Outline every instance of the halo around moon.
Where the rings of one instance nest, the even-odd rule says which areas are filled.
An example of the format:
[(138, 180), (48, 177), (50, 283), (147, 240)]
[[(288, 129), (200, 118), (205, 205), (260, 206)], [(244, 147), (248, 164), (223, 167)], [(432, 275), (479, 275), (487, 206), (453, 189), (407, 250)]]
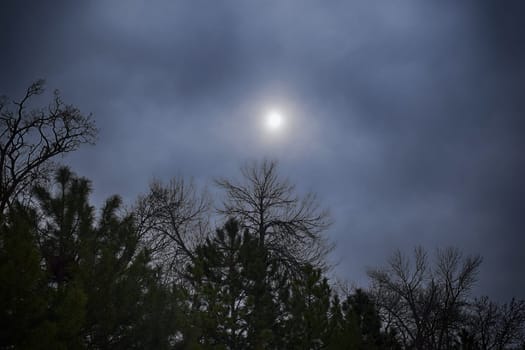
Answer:
[(265, 123), (268, 130), (272, 131), (276, 131), (282, 128), (284, 123), (284, 118), (282, 114), (277, 110), (271, 110), (266, 114), (265, 119)]

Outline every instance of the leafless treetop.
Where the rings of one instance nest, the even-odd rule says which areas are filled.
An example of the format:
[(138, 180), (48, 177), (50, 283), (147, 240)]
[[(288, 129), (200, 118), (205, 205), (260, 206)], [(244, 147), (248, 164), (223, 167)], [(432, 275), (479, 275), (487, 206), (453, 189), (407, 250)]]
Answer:
[(294, 187), (288, 180), (280, 178), (277, 173), (277, 163), (273, 161), (265, 161), (244, 166), (241, 170), (243, 176), (241, 181), (231, 181), (227, 179), (216, 180), (217, 185), (225, 191), (225, 198), (221, 206), (218, 210), (220, 214), (238, 219), (245, 227), (258, 236), (260, 244), (278, 252), (284, 263), (294, 264), (298, 262), (308, 262), (320, 264), (330, 247), (321, 235), (322, 231), (328, 227), (330, 223), (328, 212), (320, 208), (315, 196), (311, 193), (301, 197), (297, 195)]
[(392, 327), (397, 330), (402, 341), (407, 346), (416, 348), (435, 349), (447, 349), (462, 317), (462, 311), (467, 304), (467, 298), (477, 278), (477, 273), (482, 260), (480, 256), (470, 256), (464, 257), (455, 247), (437, 251), (435, 263), (430, 265), (426, 251), (420, 247), (415, 247), (413, 261), (397, 250), (390, 259), (386, 268), (369, 270), (368, 274), (372, 281), (372, 292), (379, 308), (386, 328)]
[(135, 207), (135, 216), (139, 231), (143, 240), (153, 255), (154, 262), (162, 262), (164, 272), (168, 275), (180, 275), (186, 263), (192, 259), (195, 247), (202, 242), (209, 230), (209, 216), (210, 200), (206, 192), (198, 193), (196, 186), (191, 180), (187, 182), (180, 178), (173, 178), (167, 185), (159, 181), (153, 181), (148, 194), (140, 197)]
[(76, 150), (82, 143), (94, 143), (98, 131), (91, 116), (84, 116), (76, 107), (64, 104), (58, 91), (55, 91), (52, 101), (46, 108), (28, 109), (28, 105), (33, 97), (40, 95), (44, 92), (44, 80), (38, 80), (29, 86), (23, 98), (19, 101), (10, 101), (5, 97), (0, 100), (0, 213), (4, 212), (7, 207), (32, 185), (46, 178), (52, 165), (51, 161), (60, 155)]

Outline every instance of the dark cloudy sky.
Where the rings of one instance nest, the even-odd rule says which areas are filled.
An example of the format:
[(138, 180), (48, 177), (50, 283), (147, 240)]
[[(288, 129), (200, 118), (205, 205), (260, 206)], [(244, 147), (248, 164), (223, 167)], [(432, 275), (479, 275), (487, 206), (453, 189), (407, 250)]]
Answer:
[[(145, 192), (151, 177), (193, 176), (200, 184), (211, 184), (216, 176), (236, 177), (241, 163), (266, 157), (279, 159), (281, 173), (297, 185), (299, 191), (316, 191), (325, 206), (330, 207), (335, 223), (327, 234), (337, 245), (332, 258), (340, 262), (335, 271), (342, 278), (366, 284), (365, 267), (382, 264), (396, 247), (409, 251), (416, 243), (432, 249), (451, 245), (484, 256), (478, 291), (500, 298), (525, 297), (524, 169), (525, 93), (525, 1), (280, 1), (167, 1), (116, 1), (2, 1), (0, 12), (0, 92), (16, 98), (33, 79), (46, 77), (49, 89), (60, 88), (65, 100), (94, 115), (101, 131), (97, 146), (84, 148), (66, 159), (76, 172), (93, 180), (96, 202), (113, 193), (122, 194), (130, 204), (138, 193)], [(282, 135), (269, 136), (261, 126), (261, 115), (269, 108), (280, 108), (288, 118)]]

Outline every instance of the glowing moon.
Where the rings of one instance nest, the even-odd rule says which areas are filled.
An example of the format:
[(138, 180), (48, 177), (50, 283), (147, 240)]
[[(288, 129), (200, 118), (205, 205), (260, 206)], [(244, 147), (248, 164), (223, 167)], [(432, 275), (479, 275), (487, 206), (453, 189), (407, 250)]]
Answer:
[(273, 110), (269, 112), (266, 117), (266, 124), (269, 130), (275, 131), (281, 128), (283, 124), (284, 120), (282, 114), (278, 111)]

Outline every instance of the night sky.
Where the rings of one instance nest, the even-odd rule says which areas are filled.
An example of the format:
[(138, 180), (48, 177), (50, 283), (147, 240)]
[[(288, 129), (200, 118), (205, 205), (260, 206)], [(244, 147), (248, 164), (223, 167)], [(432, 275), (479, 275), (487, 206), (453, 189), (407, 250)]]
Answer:
[[(125, 1), (2, 1), (0, 12), (0, 93), (17, 99), (32, 81), (45, 77), (49, 91), (61, 89), (64, 100), (93, 115), (101, 132), (96, 146), (87, 146), (63, 159), (79, 174), (93, 180), (95, 204), (117, 192), (131, 205), (138, 194), (146, 192), (151, 178), (191, 177), (212, 191), (214, 177), (238, 178), (241, 164), (266, 158), (279, 160), (280, 173), (297, 185), (298, 192), (316, 191), (322, 204), (330, 209), (335, 224), (326, 233), (337, 246), (330, 259), (338, 263), (333, 274), (363, 287), (367, 285), (366, 268), (383, 264), (395, 248), (409, 252), (418, 243), (432, 251), (438, 247), (457, 246), (467, 254), (480, 254), (484, 257), (477, 292), (499, 299), (525, 298), (525, 193), (523, 180), (525, 173), (525, 1), (240, 1)], [(273, 135), (263, 126), (263, 116), (271, 108), (283, 113), (284, 127)]]

